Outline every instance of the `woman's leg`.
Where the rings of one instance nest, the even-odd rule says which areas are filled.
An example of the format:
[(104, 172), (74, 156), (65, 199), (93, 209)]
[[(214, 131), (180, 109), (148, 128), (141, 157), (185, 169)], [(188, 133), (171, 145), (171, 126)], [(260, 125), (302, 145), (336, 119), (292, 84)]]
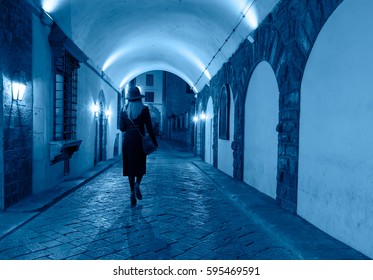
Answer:
[(143, 177), (143, 175), (139, 175), (141, 176), (137, 176), (136, 178), (136, 182), (139, 186)]
[(131, 204), (136, 204), (135, 189), (135, 177), (133, 176), (128, 176), (128, 178), (130, 186), (131, 193), (130, 197), (131, 201)]
[(142, 195), (140, 190), (140, 186), (139, 188), (142, 179), (143, 177), (143, 175), (139, 175), (141, 176), (136, 176), (136, 183), (134, 188), (135, 190), (136, 197), (140, 200), (142, 200)]
[(128, 178), (130, 186), (131, 192), (135, 191), (134, 190), (135, 180), (135, 176), (128, 176)]

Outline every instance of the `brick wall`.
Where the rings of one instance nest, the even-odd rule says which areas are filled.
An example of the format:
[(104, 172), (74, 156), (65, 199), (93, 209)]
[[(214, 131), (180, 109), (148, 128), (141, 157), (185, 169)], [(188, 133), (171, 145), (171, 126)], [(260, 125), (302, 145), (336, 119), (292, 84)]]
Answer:
[[(217, 97), (222, 87), (226, 82), (230, 85), (235, 96), (235, 124), (234, 139), (232, 146), (234, 153), (234, 177), (243, 180), (243, 161), (244, 107), (247, 90), (251, 75), (258, 63), (264, 60), (268, 61), (274, 70), (280, 91), (279, 104), (279, 122), (277, 129), (279, 136), (278, 151), (277, 200), (280, 205), (292, 212), (296, 211), (297, 201), (299, 145), (299, 126), (300, 90), (303, 73), (310, 52), (318, 34), (326, 21), (342, 0), (327, 0), (311, 1), (283, 0), (266, 19), (255, 32), (255, 42), (252, 44), (245, 40), (235, 53), (213, 78), (210, 83), (210, 87), (205, 87), (199, 96), (197, 103), (201, 103), (205, 109), (209, 96), (213, 96), (214, 104), (214, 113), (217, 119)], [(214, 164), (217, 158), (217, 127), (214, 127)]]
[[(3, 138), (3, 149), (0, 150), (3, 154), (4, 196), (4, 207), (7, 208), (31, 193), (32, 189), (32, 113), (32, 35), (32, 17), (25, 1), (17, 0), (2, 0), (0, 3), (0, 40), (0, 70), (3, 76), (2, 114), (3, 122), (2, 128)], [(26, 84), (25, 98), (21, 101), (13, 101), (11, 96), (12, 90), (12, 81), (20, 79), (21, 77)]]

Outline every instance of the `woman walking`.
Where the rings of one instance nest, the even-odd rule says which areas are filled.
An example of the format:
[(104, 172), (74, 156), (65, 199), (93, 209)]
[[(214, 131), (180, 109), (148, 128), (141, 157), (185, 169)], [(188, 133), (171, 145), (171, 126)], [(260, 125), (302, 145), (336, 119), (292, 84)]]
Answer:
[(123, 176), (128, 176), (131, 193), (130, 198), (132, 206), (137, 203), (136, 198), (140, 200), (143, 198), (140, 190), (140, 184), (144, 174), (146, 173), (146, 155), (143, 150), (142, 145), (142, 138), (145, 134), (145, 126), (155, 146), (158, 147), (156, 137), (154, 132), (150, 115), (149, 108), (143, 104), (142, 99), (145, 95), (141, 95), (140, 90), (136, 85), (129, 90), (128, 98), (128, 103), (125, 110), (122, 110), (120, 120), (120, 130), (125, 133), (123, 139), (122, 147), (123, 167)]

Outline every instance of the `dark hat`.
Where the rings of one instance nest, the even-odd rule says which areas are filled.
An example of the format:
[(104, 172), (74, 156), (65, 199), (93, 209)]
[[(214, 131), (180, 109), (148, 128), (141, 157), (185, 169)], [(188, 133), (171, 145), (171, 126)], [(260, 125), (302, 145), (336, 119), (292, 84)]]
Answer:
[(142, 98), (146, 96), (144, 94), (143, 96), (140, 92), (140, 91), (139, 87), (135, 86), (134, 86), (130, 88), (128, 95), (126, 99), (128, 99), (130, 101), (137, 100)]

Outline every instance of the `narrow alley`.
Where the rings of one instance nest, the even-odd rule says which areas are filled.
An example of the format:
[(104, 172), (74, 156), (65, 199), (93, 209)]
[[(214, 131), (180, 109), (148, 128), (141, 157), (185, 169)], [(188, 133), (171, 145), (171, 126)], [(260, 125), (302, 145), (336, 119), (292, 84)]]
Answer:
[[(105, 259), (230, 260), (235, 259), (278, 260), (373, 259), (373, 151), (372, 147), (373, 91), (373, 36), (369, 36), (373, 27), (373, 1), (333, 0), (300, 1), (296, 0), (162, 0), (151, 1), (121, 0), (0, 0), (0, 260), (29, 259), (77, 260)], [(148, 171), (142, 183), (144, 199), (131, 208), (128, 178), (123, 176), (121, 157), (134, 148), (124, 141), (127, 132), (121, 121), (126, 112), (134, 120), (132, 101), (146, 108), (146, 127), (153, 140), (160, 138), (161, 148), (148, 158)], [(138, 89), (138, 97), (130, 95), (133, 87)]]
[[(129, 186), (126, 177), (121, 176), (121, 164), (120, 160), (110, 168), (65, 197), (11, 232), (0, 238), (0, 259), (16, 260), (43, 259), (70, 259), (74, 260), (109, 259), (113, 260), (130, 259), (173, 259), (177, 260), (240, 259), (288, 260), (301, 259), (368, 259), (364, 255), (323, 233), (309, 223), (281, 208), (272, 199), (243, 183), (237, 181), (194, 156), (178, 143), (169, 141), (160, 141), (160, 150), (148, 157), (148, 169), (142, 184), (143, 200), (132, 208), (129, 199)], [(0, 222), (7, 215), (12, 214), (7, 212), (0, 215)]]

